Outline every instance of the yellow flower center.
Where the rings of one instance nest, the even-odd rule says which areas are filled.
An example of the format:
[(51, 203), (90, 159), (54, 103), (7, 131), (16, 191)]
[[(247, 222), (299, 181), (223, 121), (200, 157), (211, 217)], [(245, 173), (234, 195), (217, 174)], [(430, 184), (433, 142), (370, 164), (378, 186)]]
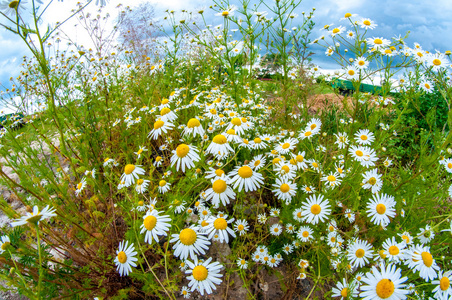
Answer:
[(120, 251), (122, 252), (119, 252), (117, 256), (118, 260), (121, 264), (124, 264), (127, 260), (127, 256), (124, 251)]
[(450, 285), (450, 281), (448, 277), (442, 277), (440, 280), (440, 289), (443, 291), (447, 290), (448, 288), (449, 290)]
[(308, 131), (304, 133), (304, 136), (307, 137), (311, 135), (313, 133), (310, 131)]
[(448, 163), (447, 166), (450, 170), (452, 167), (452, 163)]
[(348, 73), (351, 77), (352, 76), (355, 74), (355, 71), (351, 69), (349, 71), (348, 69)]
[(340, 30), (339, 28), (334, 28), (332, 32), (334, 34), (336, 34), (341, 31)]
[(386, 209), (385, 205), (380, 203), (380, 204), (377, 205), (376, 208), (377, 213), (381, 215), (385, 213)]
[(217, 113), (216, 109), (210, 109), (210, 113), (214, 115), (218, 114)]
[(433, 263), (433, 259), (432, 255), (428, 252), (422, 252), (421, 255), (423, 261), (425, 266), (429, 268)]
[(229, 15), (229, 11), (223, 11), (222, 14), (223, 17), (227, 17)]
[(250, 178), (253, 174), (253, 173), (252, 169), (248, 166), (245, 166), (241, 167), (238, 171), (238, 175), (243, 178)]
[(195, 118), (192, 118), (188, 121), (187, 126), (188, 128), (192, 128), (199, 127), (200, 125), (200, 124), (199, 120)]
[(7, 249), (7, 248), (10, 244), (10, 242), (6, 242), (2, 244), (1, 247), (1, 248), (3, 251)]
[(238, 118), (233, 118), (231, 121), (232, 124), (236, 126), (240, 126), (242, 123), (240, 119)]
[(360, 157), (361, 157), (365, 154), (360, 150), (356, 150), (355, 154)]
[(190, 149), (189, 150), (189, 146), (185, 144), (183, 144), (179, 145), (176, 149), (176, 152), (177, 156), (181, 158), (185, 157), (188, 153)]
[(166, 181), (165, 180), (161, 180), (160, 182), (159, 180), (159, 185), (160, 187), (164, 187), (166, 185)]
[(405, 240), (406, 243), (408, 244), (410, 241), (409, 237), (405, 235), (402, 235), (402, 239)]
[(246, 263), (246, 261), (242, 259), (240, 262), (241, 265), (245, 265)]
[(77, 190), (80, 190), (81, 189), (83, 184), (81, 183), (83, 182), (81, 182), (77, 184)]
[(226, 133), (230, 135), (236, 135), (236, 134), (235, 130), (231, 128), (232, 129), (227, 130), (227, 132)]
[(327, 178), (328, 181), (332, 182), (336, 181), (336, 177), (332, 175), (329, 175)]
[(374, 44), (376, 44), (381, 45), (383, 42), (381, 39), (377, 38), (374, 40)]
[(261, 161), (260, 160), (256, 160), (254, 163), (255, 168), (256, 167), (260, 165), (261, 163)]
[(314, 168), (318, 168), (318, 163), (314, 162), (313, 161), (312, 165)]
[(330, 241), (333, 243), (337, 242), (336, 241), (336, 239), (333, 235), (333, 237), (331, 237)]
[(361, 60), (358, 62), (358, 65), (362, 66), (365, 65), (365, 61)]
[(301, 155), (297, 155), (296, 158), (297, 162), (303, 162), (304, 161), (304, 157)]
[(219, 169), (215, 170), (215, 172), (216, 176), (220, 176), (219, 177), (223, 175), (224, 174), (226, 173), (222, 170), (220, 169)]
[(160, 113), (162, 116), (163, 116), (169, 113), (170, 112), (172, 111), (167, 107), (166, 107), (162, 109)]
[(227, 227), (227, 221), (223, 218), (217, 218), (214, 222), (214, 228), (220, 230), (225, 230)]
[(295, 165), (297, 165), (297, 163), (296, 159), (290, 159), (289, 163), (290, 161), (290, 164)]
[(256, 144), (259, 144), (263, 141), (259, 138), (255, 138), (254, 141)]
[(393, 295), (395, 288), (394, 283), (389, 279), (383, 279), (379, 281), (376, 286), (376, 293), (380, 298), (385, 299), (389, 298), (392, 294)]
[(379, 256), (383, 259), (387, 258), (386, 257), (385, 252), (384, 254), (384, 250), (380, 250), (379, 252)]
[(207, 268), (201, 265), (197, 266), (193, 269), (193, 278), (198, 281), (203, 281), (207, 278), (208, 274), (208, 272)]
[(371, 22), (368, 20), (364, 20), (363, 23), (364, 25), (369, 26), (371, 25)]
[(201, 223), (202, 228), (203, 227), (205, 227), (210, 224), (205, 220), (204, 219)]
[(282, 160), (279, 158), (275, 158), (272, 160), (272, 164), (277, 164)]
[(156, 216), (150, 215), (146, 217), (143, 222), (145, 228), (149, 231), (153, 230), (155, 227), (157, 222), (157, 218), (155, 217)]
[(161, 161), (162, 157), (161, 156), (157, 156), (155, 160), (157, 161), (155, 162), (157, 162)]
[(11, 1), (8, 6), (10, 7), (8, 8), (17, 9), (19, 5), (19, 1)]
[(244, 225), (240, 224), (239, 224), (237, 228), (238, 230), (239, 231), (245, 230), (244, 229)]
[(156, 130), (160, 128), (164, 125), (164, 122), (161, 120), (157, 120), (154, 124), (154, 129)]
[(290, 186), (287, 184), (282, 184), (280, 187), (281, 192), (286, 193), (290, 191)]
[(377, 181), (375, 177), (371, 177), (368, 182), (370, 183), (368, 184), (375, 185)]
[(393, 245), (394, 246), (390, 246), (388, 250), (388, 251), (390, 254), (391, 255), (398, 255), (399, 253), (399, 249), (398, 247)]
[(341, 291), (341, 295), (344, 299), (345, 298), (348, 296), (348, 288), (343, 288)]
[(425, 83), (425, 87), (428, 89), (430, 89), (430, 85), (427, 83)]
[(138, 204), (139, 206), (143, 206), (144, 204), (144, 202), (143, 201), (139, 201)]
[(311, 213), (315, 215), (316, 215), (320, 214), (321, 210), (321, 206), (317, 204), (315, 204), (311, 206)]
[(284, 143), (282, 146), (283, 149), (288, 149), (290, 147), (290, 143)]
[(127, 164), (124, 169), (124, 173), (127, 175), (131, 174), (135, 169), (135, 166), (131, 164)]
[(434, 64), (432, 65), (439, 66), (441, 65), (441, 60), (437, 59), (434, 59), (432, 63)]
[(196, 233), (193, 229), (189, 228), (187, 228), (182, 230), (179, 236), (180, 240), (183, 245), (189, 246), (195, 243), (197, 238), (197, 234)]
[(302, 236), (306, 238), (309, 236), (309, 232), (307, 231), (303, 231)]
[(212, 188), (215, 193), (220, 194), (224, 192), (226, 190), (227, 186), (225, 181), (220, 179), (217, 179), (213, 184)]
[(286, 165), (284, 165), (281, 169), (284, 173), (285, 174), (289, 173), (290, 172), (290, 168)]
[(298, 218), (301, 218), (302, 216), (301, 212), (298, 212), (297, 215)]
[(220, 134), (214, 137), (212, 141), (216, 144), (222, 145), (228, 142), (227, 141), (227, 140), (225, 136)]
[(362, 249), (358, 249), (357, 251), (356, 249), (355, 255), (357, 258), (361, 258), (364, 257), (365, 253), (366, 252)]
[(142, 185), (144, 181), (143, 179), (139, 179), (137, 182), (137, 185)]

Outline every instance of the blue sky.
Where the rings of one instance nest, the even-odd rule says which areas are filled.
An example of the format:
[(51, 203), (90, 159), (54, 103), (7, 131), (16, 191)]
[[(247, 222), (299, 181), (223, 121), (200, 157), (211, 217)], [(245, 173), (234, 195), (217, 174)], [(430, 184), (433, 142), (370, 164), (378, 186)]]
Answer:
[[(304, 0), (295, 12), (299, 14), (303, 11), (308, 12), (312, 7), (316, 8), (314, 19), (316, 26), (312, 35), (312, 40), (321, 34), (321, 28), (326, 24), (343, 25), (348, 26), (347, 22), (338, 20), (348, 12), (371, 19), (379, 25), (369, 35), (388, 38), (398, 35), (404, 35), (409, 30), (408, 46), (413, 46), (414, 41), (420, 43), (425, 50), (432, 51), (436, 50), (443, 51), (452, 49), (452, 0), (439, 0), (425, 1), (413, 0), (409, 1), (403, 0), (396, 1), (392, 0)], [(10, 77), (16, 77), (19, 73), (23, 55), (30, 55), (23, 42), (13, 35), (0, 28), (0, 82), (7, 86)], [(127, 4), (132, 6), (144, 1), (155, 5), (157, 16), (164, 17), (164, 10), (168, 9), (178, 11), (182, 9), (193, 10), (203, 6), (208, 7), (214, 3), (209, 0), (131, 0)], [(66, 0), (62, 3), (54, 1), (46, 15), (46, 22), (53, 23), (60, 21), (70, 13), (70, 9), (74, 8), (75, 0)], [(332, 59), (326, 57), (319, 51), (313, 58), (314, 62), (325, 68), (334, 69), (336, 67)], [(70, 23), (64, 28), (67, 33), (75, 32), (83, 45), (89, 44), (88, 38), (78, 29), (74, 29), (74, 23)], [(120, 2), (116, 0), (111, 0), (105, 10), (115, 13), (115, 8)], [(207, 8), (207, 12), (212, 16), (208, 18), (213, 25), (222, 24), (221, 18), (215, 17)], [(92, 3), (89, 11), (96, 12), (97, 7)], [(238, 1), (231, 0), (231, 4), (238, 5)], [(259, 10), (266, 10), (263, 5)], [(268, 4), (274, 0), (267, 0)], [(1, 16), (0, 22), (4, 22)]]

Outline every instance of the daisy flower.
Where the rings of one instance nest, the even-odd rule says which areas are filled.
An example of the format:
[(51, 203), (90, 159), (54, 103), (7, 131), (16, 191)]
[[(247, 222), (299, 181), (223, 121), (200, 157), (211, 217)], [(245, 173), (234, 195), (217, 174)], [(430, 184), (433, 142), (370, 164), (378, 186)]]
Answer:
[(406, 232), (400, 233), (397, 235), (400, 236), (405, 244), (409, 245), (413, 244), (413, 239), (409, 232), (405, 231)]
[(252, 141), (252, 145), (253, 149), (259, 150), (260, 149), (264, 149), (268, 147), (267, 143), (265, 141), (258, 137), (257, 137)]
[(220, 135), (217, 135), (213, 138), (211, 143), (206, 150), (206, 153), (210, 153), (214, 155), (218, 158), (220, 159), (229, 155), (229, 153), (234, 153), (234, 152), (233, 148), (229, 145), (227, 138), (222, 134), (218, 134)]
[(230, 204), (230, 200), (234, 199), (236, 195), (232, 188), (227, 185), (227, 178), (223, 175), (224, 176), (211, 180), (213, 186), (206, 191), (206, 201), (211, 200), (212, 204), (216, 207), (218, 207), (220, 202), (224, 205)]
[(136, 184), (135, 189), (137, 193), (142, 194), (146, 191), (147, 191), (147, 188), (150, 181), (148, 180), (138, 179)]
[(249, 230), (249, 226), (247, 221), (245, 220), (238, 220), (235, 222), (234, 229), (240, 236), (244, 234)]
[(283, 252), (288, 255), (293, 252), (293, 245), (289, 244), (285, 244), (283, 248)]
[(368, 38), (366, 39), (367, 45), (368, 43), (370, 47), (376, 50), (379, 50), (387, 47), (390, 45), (390, 41), (386, 39), (382, 38), (378, 38), (372, 37), (374, 38)]
[(283, 155), (288, 153), (294, 149), (298, 143), (298, 140), (294, 138), (288, 138), (283, 142), (278, 145), (275, 149), (279, 153)]
[(394, 236), (385, 240), (382, 246), (383, 248), (385, 257), (391, 262), (397, 263), (403, 260), (404, 260), (406, 251), (406, 244), (405, 242), (397, 243)]
[(95, 174), (96, 170), (94, 167), (91, 171), (89, 170), (85, 171), (85, 176), (91, 176), (94, 180), (95, 178)]
[(145, 170), (139, 165), (127, 164), (124, 169), (124, 173), (121, 175), (120, 182), (124, 181), (125, 187), (128, 187), (135, 183), (135, 179), (136, 179), (140, 176), (138, 175), (143, 175), (145, 174)]
[(271, 235), (278, 236), (282, 233), (283, 229), (283, 228), (280, 224), (276, 223), (271, 226), (269, 230)]
[(355, 59), (354, 64), (355, 68), (362, 70), (367, 69), (369, 62), (365, 57), (362, 56)]
[(374, 29), (377, 25), (376, 23), (371, 20), (367, 18), (363, 18), (357, 23), (361, 26), (360, 27), (367, 30), (368, 29)]
[(148, 135), (148, 138), (157, 139), (162, 133), (166, 133), (168, 131), (173, 129), (174, 126), (175, 125), (167, 121), (164, 121), (160, 119), (159, 119), (154, 123), (153, 128)]
[(2, 254), (10, 245), (10, 240), (9, 236), (5, 235), (0, 237), (1, 242), (0, 249), (0, 254)]
[(421, 81), (419, 85), (420, 88), (427, 93), (432, 93), (434, 91), (434, 87), (433, 82), (425, 79)]
[(427, 282), (434, 279), (438, 277), (437, 271), (440, 269), (437, 265), (435, 260), (430, 252), (430, 247), (421, 245), (415, 248), (411, 254), (411, 264), (408, 266), (419, 272), (419, 276)]
[(118, 249), (116, 252), (116, 257), (114, 261), (115, 263), (120, 276), (126, 276), (132, 271), (131, 267), (135, 267), (137, 266), (135, 262), (139, 259), (135, 257), (138, 254), (135, 251), (133, 243), (129, 245), (128, 246), (128, 241), (121, 241)]
[(308, 226), (301, 226), (298, 230), (297, 234), (297, 238), (303, 242), (308, 242), (313, 239), (313, 230)]
[(367, 129), (362, 129), (355, 133), (355, 140), (358, 144), (363, 145), (370, 145), (375, 139), (374, 134)]
[(395, 265), (389, 264), (386, 267), (384, 263), (380, 263), (380, 271), (373, 265), (371, 272), (368, 272), (362, 279), (363, 284), (360, 288), (362, 292), (358, 295), (364, 300), (386, 299), (397, 300), (406, 299), (406, 295), (409, 294), (409, 290), (404, 289), (406, 285), (404, 283), (407, 279), (407, 277), (401, 277), (401, 270), (396, 267)]
[(438, 280), (436, 280), (432, 281), (432, 284), (437, 286), (432, 291), (435, 295), (435, 299), (446, 300), (450, 299), (452, 295), (452, 289), (450, 283), (452, 280), (452, 271), (448, 271), (444, 272), (441, 269), (438, 274)]
[(210, 243), (205, 234), (199, 231), (198, 227), (193, 226), (184, 229), (178, 234), (172, 234), (172, 238), (169, 243), (177, 242), (173, 246), (174, 252), (174, 256), (179, 257), (179, 259), (184, 260), (188, 258), (189, 255), (192, 260), (196, 259), (198, 254), (204, 255), (208, 249)]
[(54, 208), (50, 208), (48, 204), (47, 206), (40, 211), (39, 212), (38, 206), (34, 206), (32, 212), (27, 212), (25, 216), (23, 216), (20, 218), (13, 221), (10, 225), (13, 227), (24, 225), (24, 224), (29, 223), (37, 225), (39, 225), (39, 222), (42, 220), (48, 219), (56, 216)]
[(169, 191), (171, 184), (163, 179), (159, 181), (158, 191), (163, 194), (167, 192), (168, 191)]
[(351, 223), (355, 221), (355, 215), (351, 209), (346, 209), (345, 211), (345, 215), (349, 222)]
[(325, 196), (321, 195), (318, 196), (314, 195), (310, 195), (308, 198), (308, 202), (302, 205), (302, 219), (306, 222), (316, 225), (317, 223), (322, 222), (327, 219), (331, 211), (328, 199), (323, 200)]
[(273, 166), (274, 170), (279, 178), (283, 180), (290, 180), (296, 177), (296, 168), (293, 164), (287, 163), (285, 162), (287, 161), (281, 161), (281, 160)]
[(336, 134), (335, 135), (336, 139), (335, 144), (337, 144), (339, 148), (339, 149), (343, 149), (348, 145), (349, 141), (346, 133), (344, 132), (340, 132)]
[(354, 298), (358, 296), (358, 287), (359, 286), (354, 283), (349, 284), (347, 283), (345, 278), (343, 278), (342, 282), (337, 282), (336, 287), (332, 288), (333, 295), (331, 296), (336, 297), (340, 297), (341, 300), (349, 299), (350, 298)]
[(347, 32), (346, 37), (351, 40), (355, 39), (355, 35), (356, 36), (354, 32), (350, 30), (348, 31)]
[(339, 35), (343, 33), (344, 31), (345, 33), (346, 28), (343, 26), (338, 26), (340, 27), (336, 27), (329, 31), (329, 32), (332, 37), (336, 37), (334, 36)]
[(191, 275), (186, 278), (189, 280), (188, 286), (191, 288), (191, 292), (198, 290), (203, 297), (205, 291), (207, 294), (211, 294), (213, 290), (216, 290), (216, 285), (221, 284), (222, 280), (221, 281), (222, 274), (219, 273), (222, 267), (220, 263), (218, 262), (211, 263), (212, 258), (209, 258), (203, 262), (198, 261), (196, 256), (193, 263), (187, 260), (187, 264), (189, 268), (185, 273)]
[(162, 165), (163, 159), (161, 156), (157, 156), (154, 161), (153, 164), (154, 166), (159, 167)]
[(218, 235), (218, 239), (222, 244), (224, 240), (227, 243), (229, 243), (229, 235), (231, 235), (231, 237), (235, 238), (236, 236), (233, 229), (229, 227), (228, 228), (228, 223), (232, 223), (234, 220), (234, 218), (227, 220), (226, 217), (228, 216), (221, 216), (217, 215), (216, 217), (212, 216), (206, 221), (210, 224), (205, 228), (206, 235), (207, 233), (208, 235), (208, 239), (213, 239), (214, 235)]
[(141, 229), (140, 234), (145, 233), (145, 237), (144, 241), (149, 244), (152, 244), (154, 240), (158, 243), (158, 235), (166, 236), (168, 231), (170, 227), (171, 218), (167, 215), (160, 215), (159, 216), (160, 212), (154, 209), (152, 211), (148, 211), (144, 217), (143, 215), (143, 223), (140, 227)]
[(284, 200), (287, 204), (291, 202), (292, 197), (296, 195), (297, 188), (296, 184), (285, 180), (281, 180), (278, 178), (276, 178), (276, 183), (271, 186), (277, 188), (271, 191), (274, 193), (279, 200)]
[(364, 240), (357, 239), (353, 244), (349, 245), (348, 249), (348, 253), (347, 256), (349, 260), (353, 267), (358, 267), (360, 268), (364, 266), (368, 263), (369, 263), (369, 259), (372, 258), (373, 253), (372, 246), (366, 241), (362, 241)]
[(205, 131), (202, 126), (199, 120), (195, 118), (191, 118), (188, 122), (186, 127), (184, 128), (183, 132), (183, 136), (187, 136), (191, 135), (195, 138), (198, 134), (201, 138), (205, 133)]
[(434, 232), (431, 229), (429, 225), (426, 225), (425, 228), (421, 228), (419, 233), (418, 238), (422, 244), (426, 244), (430, 242), (435, 236)]
[(135, 154), (139, 157), (136, 158), (139, 159), (141, 155), (144, 151), (148, 151), (148, 149), (146, 147), (142, 146), (140, 146), (138, 151), (133, 153)]
[(183, 172), (185, 172), (185, 168), (189, 169), (195, 167), (194, 162), (199, 162), (200, 158), (198, 154), (198, 150), (195, 146), (183, 144), (181, 144), (176, 148), (177, 149), (172, 151), (173, 155), (171, 158), (171, 166), (172, 166), (176, 165), (176, 169), (178, 172), (180, 168)]
[(226, 131), (233, 129), (237, 135), (243, 135), (245, 131), (246, 130), (248, 129), (248, 125), (241, 120), (240, 118), (236, 117), (237, 118), (233, 118), (226, 128)]
[(366, 167), (375, 166), (375, 161), (379, 160), (376, 156), (374, 149), (370, 148), (366, 146), (351, 146), (349, 150), (354, 160), (359, 161), (362, 166)]
[(444, 159), (444, 162), (442, 163), (445, 167), (445, 168), (448, 173), (452, 173), (452, 158), (447, 158), (449, 159)]
[(217, 16), (223, 17), (225, 18), (233, 16), (235, 11), (237, 10), (237, 7), (234, 5), (229, 5), (226, 10), (223, 10), (216, 14), (214, 15)]
[(382, 175), (377, 173), (379, 169), (374, 169), (369, 171), (368, 171), (363, 174), (362, 188), (365, 189), (370, 189), (373, 194), (374, 194), (380, 191), (382, 187), (383, 183), (381, 179)]
[(269, 258), (266, 262), (268, 266), (274, 268), (272, 267), (277, 267), (281, 261), (279, 260), (274, 256), (269, 256)]
[(327, 188), (329, 188), (333, 189), (337, 186), (339, 186), (341, 182), (341, 178), (339, 173), (335, 172), (330, 172), (329, 174), (322, 177), (321, 178), (321, 182), (322, 180), (325, 184)]
[(314, 186), (302, 185), (302, 189), (301, 190), (308, 194), (310, 194), (314, 193), (316, 189), (315, 188)]
[(239, 193), (243, 188), (247, 192), (251, 192), (259, 189), (261, 184), (263, 184), (264, 180), (263, 175), (253, 170), (247, 165), (242, 166), (236, 166), (234, 170), (230, 172), (232, 178), (230, 182), (232, 184), (234, 183), (233, 189), (238, 188)]
[(261, 154), (254, 157), (253, 159), (249, 164), (250, 167), (256, 171), (257, 171), (265, 165), (266, 161), (265, 157)]
[(440, 71), (442, 69), (448, 68), (450, 65), (449, 61), (445, 55), (441, 53), (434, 53), (436, 54), (432, 54), (428, 55), (426, 62), (426, 65), (429, 69), (431, 67), (434, 72)]
[(345, 72), (345, 77), (350, 80), (358, 80), (359, 78), (359, 73), (357, 69), (353, 66), (349, 66), (344, 70)]
[(238, 258), (236, 262), (238, 267), (243, 270), (246, 270), (248, 267), (248, 263), (245, 259), (241, 258)]
[(187, 286), (183, 286), (181, 289), (181, 291), (180, 295), (184, 297), (185, 299), (189, 299), (191, 295), (190, 292), (189, 288)]
[(371, 222), (377, 225), (381, 225), (382, 227), (386, 227), (390, 222), (390, 216), (391, 218), (395, 217), (396, 213), (394, 206), (395, 206), (396, 202), (394, 201), (394, 197), (386, 194), (375, 194), (368, 204), (367, 209), (368, 216), (371, 217)]
[(86, 177), (82, 178), (81, 182), (77, 184), (77, 186), (75, 192), (76, 196), (79, 196), (82, 191), (83, 191), (86, 185), (86, 178), (84, 178)]

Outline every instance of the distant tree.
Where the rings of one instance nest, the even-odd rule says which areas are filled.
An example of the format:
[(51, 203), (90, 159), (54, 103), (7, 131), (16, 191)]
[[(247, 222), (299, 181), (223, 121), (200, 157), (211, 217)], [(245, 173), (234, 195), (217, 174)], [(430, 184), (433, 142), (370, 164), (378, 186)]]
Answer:
[(137, 63), (141, 62), (148, 57), (155, 58), (157, 51), (157, 46), (156, 39), (158, 35), (159, 25), (156, 20), (155, 10), (153, 5), (149, 3), (142, 3), (132, 9), (128, 5), (118, 16), (117, 21), (117, 25), (119, 32), (119, 40), (124, 48), (127, 48), (133, 51), (131, 56), (135, 61)]

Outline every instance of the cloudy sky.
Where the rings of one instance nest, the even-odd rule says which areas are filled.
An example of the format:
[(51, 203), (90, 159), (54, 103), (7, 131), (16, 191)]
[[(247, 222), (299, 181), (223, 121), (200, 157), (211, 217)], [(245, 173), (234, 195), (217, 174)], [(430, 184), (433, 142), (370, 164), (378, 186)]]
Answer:
[[(379, 0), (304, 0), (295, 12), (299, 14), (303, 11), (309, 12), (314, 6), (316, 8), (314, 20), (317, 25), (312, 35), (312, 39), (321, 35), (321, 28), (326, 24), (342, 25), (347, 26), (347, 22), (338, 20), (346, 13), (357, 14), (361, 17), (370, 18), (379, 25), (370, 34), (370, 36), (390, 38), (397, 35), (403, 35), (410, 30), (408, 43), (411, 47), (415, 41), (420, 43), (425, 50), (433, 51), (437, 50), (441, 51), (452, 50), (452, 0), (433, 0), (429, 1), (411, 0)], [(22, 41), (4, 29), (0, 27), (0, 81), (4, 86), (9, 87), (8, 81), (11, 76), (16, 77), (19, 73), (23, 55), (31, 55)], [(158, 18), (163, 19), (165, 9), (179, 11), (183, 9), (192, 10), (202, 7), (207, 7), (213, 4), (212, 0), (130, 0), (124, 3), (133, 7), (142, 2), (148, 2), (154, 5)], [(76, 0), (66, 0), (62, 2), (54, 1), (46, 13), (44, 23), (54, 24), (69, 15), (71, 9), (75, 7)], [(64, 31), (77, 38), (78, 42), (89, 48), (90, 42), (89, 38), (80, 27), (73, 27), (77, 23), (75, 19), (65, 24)], [(313, 58), (314, 62), (325, 68), (333, 69), (337, 67), (331, 59), (324, 56), (320, 51)], [(117, 0), (110, 0), (105, 10), (113, 15), (117, 13), (116, 6), (121, 2)], [(207, 8), (206, 12), (210, 14), (208, 18), (212, 25), (222, 24), (221, 18), (215, 17)], [(86, 9), (95, 14), (98, 8), (93, 3)], [(239, 1), (231, 0), (231, 4), (239, 5)], [(0, 23), (6, 22), (4, 18), (0, 16)], [(267, 10), (262, 5), (259, 10)], [(274, 0), (266, 0), (270, 4)], [(27, 0), (29, 6), (31, 0)]]

